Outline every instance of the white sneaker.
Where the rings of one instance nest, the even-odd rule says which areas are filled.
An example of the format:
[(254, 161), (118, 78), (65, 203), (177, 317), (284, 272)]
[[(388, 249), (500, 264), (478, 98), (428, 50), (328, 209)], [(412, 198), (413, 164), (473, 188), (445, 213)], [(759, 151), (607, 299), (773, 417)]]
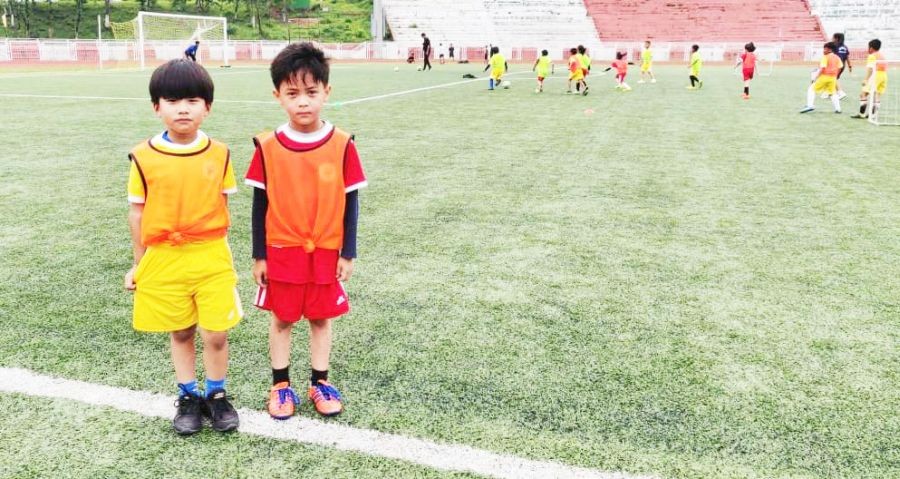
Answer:
[(644, 84), (645, 82), (645, 81), (641, 79), (642, 80), (640, 80), (636, 83), (640, 84)]
[(844, 99), (844, 98), (848, 96), (845, 91), (840, 91), (837, 93), (837, 97), (839, 101)]
[(651, 83), (657, 83), (657, 81), (655, 78), (651, 80)]

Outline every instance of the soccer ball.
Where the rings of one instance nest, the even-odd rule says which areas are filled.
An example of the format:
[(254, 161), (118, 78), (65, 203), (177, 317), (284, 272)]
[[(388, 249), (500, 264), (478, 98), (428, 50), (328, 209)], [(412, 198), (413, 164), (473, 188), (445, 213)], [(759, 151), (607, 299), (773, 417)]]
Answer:
[(394, 70), (396, 72), (398, 72), (400, 70), (399, 67), (395, 67)]
[(501, 87), (505, 89), (509, 89), (511, 86), (511, 82), (507, 80), (501, 83)]
[(422, 67), (418, 67), (417, 70), (418, 71), (422, 71)]

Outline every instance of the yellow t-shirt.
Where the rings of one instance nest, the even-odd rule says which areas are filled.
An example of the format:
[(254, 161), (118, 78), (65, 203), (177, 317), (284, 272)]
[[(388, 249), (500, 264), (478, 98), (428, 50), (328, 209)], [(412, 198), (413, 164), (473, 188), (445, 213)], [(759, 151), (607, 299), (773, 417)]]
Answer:
[(550, 72), (551, 66), (552, 61), (549, 56), (542, 56), (537, 59), (536, 71), (537, 75), (541, 77), (545, 77), (549, 76)]
[(591, 64), (591, 58), (586, 54), (579, 54), (578, 57), (582, 68), (586, 70), (590, 68)]
[(690, 66), (692, 74), (696, 75), (699, 74), (700, 70), (702, 66), (702, 59), (699, 52), (694, 52), (691, 56), (691, 62)]
[(642, 51), (641, 55), (642, 63), (645, 65), (649, 65), (652, 61), (653, 56), (652, 51), (653, 50), (647, 49), (646, 49)]
[(505, 67), (506, 61), (504, 56), (499, 53), (495, 53), (497, 54), (492, 55), (490, 59), (490, 64), (493, 71), (497, 72), (497, 71), (501, 72), (505, 71)]
[[(209, 147), (210, 141), (209, 137), (201, 131), (198, 131), (198, 138), (192, 143), (188, 145), (181, 145), (173, 143), (165, 139), (162, 134), (158, 135), (149, 141), (155, 149), (168, 153), (183, 154), (193, 154), (203, 150)], [(135, 162), (131, 162), (127, 190), (129, 203), (144, 204), (146, 199), (146, 193), (141, 175)], [(237, 185), (232, 163), (229, 161), (226, 168), (223, 184), (223, 194), (231, 195), (237, 192)]]
[(866, 67), (874, 69), (877, 72), (887, 72), (887, 65), (883, 57), (880, 53), (874, 53), (867, 56), (867, 60)]

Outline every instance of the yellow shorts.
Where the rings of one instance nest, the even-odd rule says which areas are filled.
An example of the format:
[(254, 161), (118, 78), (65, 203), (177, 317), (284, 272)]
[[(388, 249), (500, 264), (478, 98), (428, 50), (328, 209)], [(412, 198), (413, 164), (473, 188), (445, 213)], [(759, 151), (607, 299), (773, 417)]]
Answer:
[(698, 78), (699, 78), (700, 74), (700, 70), (698, 69), (696, 70), (692, 69), (690, 74), (692, 75), (690, 76), (694, 76)]
[(887, 84), (887, 72), (883, 71), (878, 71), (875, 75), (875, 84), (876, 92), (880, 95), (885, 93)]
[(582, 70), (580, 69), (576, 72), (570, 72), (569, 79), (571, 81), (580, 81), (584, 79), (584, 75)]
[(237, 278), (230, 250), (226, 238), (206, 242), (184, 244), (179, 246), (159, 245), (149, 247), (137, 267), (135, 274), (136, 289), (134, 295), (133, 326), (135, 330), (153, 332), (171, 332), (185, 329), (195, 325), (210, 331), (225, 331), (234, 327), (241, 319), (243, 314), (236, 286)]
[(816, 93), (821, 94), (819, 93), (835, 94), (837, 90), (836, 85), (837, 85), (837, 81), (836, 77), (832, 76), (820, 75), (816, 80), (813, 86)]
[(491, 78), (495, 80), (495, 81), (499, 81), (502, 77), (505, 72), (501, 69), (502, 70), (496, 70), (496, 69), (491, 71), (490, 79)]
[(651, 69), (651, 64), (647, 63), (642, 63), (640, 72), (649, 72)]

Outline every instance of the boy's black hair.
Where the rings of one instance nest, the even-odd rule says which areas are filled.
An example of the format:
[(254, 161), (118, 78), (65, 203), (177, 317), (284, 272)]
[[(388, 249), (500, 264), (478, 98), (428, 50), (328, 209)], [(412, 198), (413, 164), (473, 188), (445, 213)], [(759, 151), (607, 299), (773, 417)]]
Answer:
[(874, 49), (872, 50), (878, 51), (881, 49), (882, 43), (879, 39), (873, 39), (868, 42), (868, 47)]
[(578, 52), (577, 48), (571, 48), (570, 50), (570, 54), (574, 54), (578, 53)]
[(577, 49), (578, 53), (584, 54), (586, 52), (586, 48), (582, 45), (578, 45)]
[(838, 32), (833, 34), (833, 40), (838, 44), (843, 44), (845, 41), (845, 34), (843, 33)]
[(616, 59), (619, 60), (625, 58), (626, 54), (625, 52), (617, 52), (616, 55)]
[(545, 49), (541, 51), (542, 56), (547, 56), (549, 54), (548, 50)]
[(833, 51), (837, 50), (836, 49), (836, 44), (833, 42), (827, 42), (826, 44), (825, 42), (824, 48), (827, 48)]
[(699, 45), (695, 44), (691, 47), (693, 52), (695, 52), (699, 50)]
[(750, 42), (745, 45), (745, 49), (749, 52), (753, 52), (757, 49), (756, 48), (753, 42)]
[(157, 106), (161, 99), (179, 100), (186, 98), (203, 98), (208, 106), (213, 103), (214, 93), (214, 84), (207, 71), (200, 65), (188, 59), (173, 59), (158, 67), (152, 74), (149, 85), (149, 91), (152, 103)]
[(302, 84), (308, 74), (314, 83), (321, 83), (328, 86), (330, 67), (323, 51), (315, 47), (312, 43), (305, 42), (303, 43), (293, 43), (284, 48), (271, 63), (270, 70), (271, 77), (275, 88), (279, 89), (283, 82)]
[(491, 49), (491, 54), (496, 54), (500, 52), (500, 50), (498, 46), (493, 46)]

